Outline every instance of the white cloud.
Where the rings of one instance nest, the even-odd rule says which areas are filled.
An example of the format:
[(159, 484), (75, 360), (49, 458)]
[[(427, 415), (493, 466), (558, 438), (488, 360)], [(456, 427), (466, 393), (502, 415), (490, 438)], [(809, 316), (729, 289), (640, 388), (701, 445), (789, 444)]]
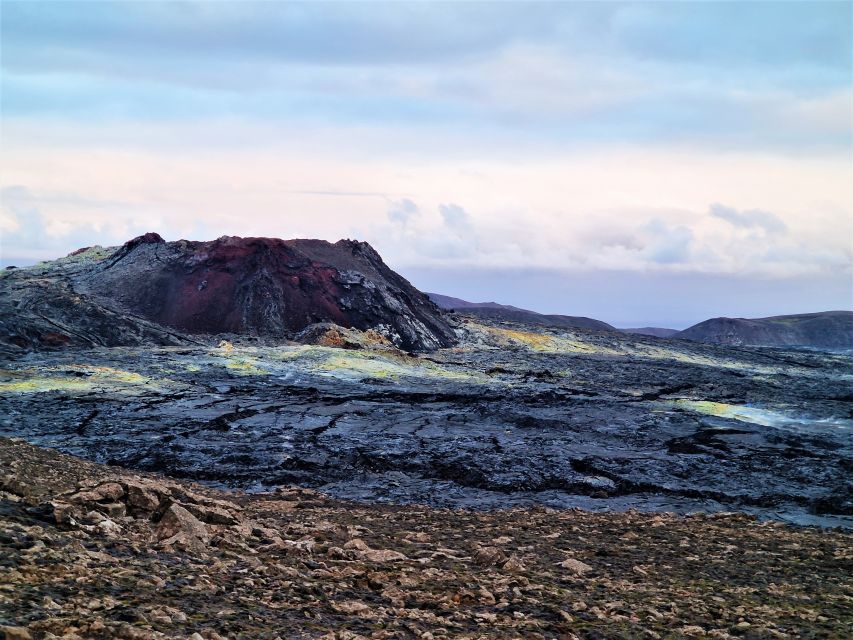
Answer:
[(647, 243), (642, 252), (644, 256), (653, 263), (664, 264), (689, 263), (691, 254), (691, 245), (694, 239), (694, 234), (690, 229), (684, 226), (670, 226), (658, 219), (653, 219), (643, 229), (647, 236)]
[(95, 237), (82, 244), (124, 241), (137, 231), (157, 231), (166, 238), (213, 238), (225, 234), (336, 239), (356, 236), (373, 243), (391, 265), (404, 270), (412, 266), (449, 265), (477, 267), (659, 270), (785, 276), (794, 273), (849, 272), (853, 197), (849, 189), (849, 160), (844, 154), (780, 155), (706, 152), (682, 147), (612, 147), (561, 149), (547, 143), (520, 145), (511, 138), (477, 139), (465, 147), (454, 146), (451, 134), (439, 130), (422, 132), (361, 128), (263, 128), (235, 123), (227, 131), (244, 144), (176, 147), (172, 141), (195, 141), (212, 137), (206, 126), (141, 126), (138, 137), (113, 138), (108, 127), (51, 130), (44, 139), (34, 135), (38, 128), (18, 124), (6, 130), (0, 157), (1, 186), (25, 185), (30, 198), (3, 201), (4, 251), (26, 245), (8, 233), (29, 206), (38, 210), (51, 241), (27, 242), (27, 248), (59, 255), (75, 248), (66, 232), (74, 228), (90, 230)]
[(388, 217), (391, 222), (399, 223), (405, 226), (415, 216), (419, 215), (420, 211), (417, 205), (408, 198), (404, 198), (398, 201), (392, 201), (388, 210)]
[(771, 212), (755, 209), (742, 211), (717, 203), (713, 203), (710, 208), (710, 215), (728, 222), (734, 226), (747, 229), (758, 228), (762, 229), (768, 233), (783, 233), (787, 232), (787, 226), (778, 216)]
[(438, 208), (445, 225), (449, 228), (458, 232), (467, 230), (470, 226), (470, 218), (462, 206), (452, 204), (440, 204)]

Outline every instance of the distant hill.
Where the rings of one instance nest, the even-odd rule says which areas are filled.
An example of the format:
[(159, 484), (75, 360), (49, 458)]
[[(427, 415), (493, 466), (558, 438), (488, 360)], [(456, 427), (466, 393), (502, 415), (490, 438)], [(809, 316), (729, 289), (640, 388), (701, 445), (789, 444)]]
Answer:
[(672, 337), (714, 344), (732, 345), (781, 346), (805, 346), (829, 348), (853, 348), (853, 311), (828, 311), (824, 312), (751, 319), (719, 317), (703, 321), (676, 334)]
[(659, 327), (643, 327), (641, 328), (624, 328), (619, 330), (625, 333), (645, 335), (663, 338), (669, 338), (680, 332), (679, 330)]
[(428, 292), (427, 296), (441, 308), (451, 310), (456, 310), (487, 319), (519, 322), (543, 326), (591, 329), (605, 331), (619, 331), (612, 326), (602, 321), (584, 317), (553, 314), (541, 314), (537, 312), (508, 305), (504, 305), (493, 302), (485, 302), (475, 303), (452, 297)]
[(537, 313), (509, 305), (505, 305), (494, 302), (482, 302), (476, 303), (453, 297), (434, 293), (425, 294), (436, 304), (441, 308), (450, 310), (455, 309), (463, 309), (482, 308), (511, 310), (529, 313)]

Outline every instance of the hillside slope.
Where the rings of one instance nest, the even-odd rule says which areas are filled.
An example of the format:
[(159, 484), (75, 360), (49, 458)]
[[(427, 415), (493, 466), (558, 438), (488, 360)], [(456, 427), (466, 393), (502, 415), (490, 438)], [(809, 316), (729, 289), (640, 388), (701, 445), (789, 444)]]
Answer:
[(675, 334), (676, 338), (686, 339), (715, 344), (730, 345), (775, 346), (803, 346), (833, 348), (853, 348), (853, 311), (828, 311), (822, 312), (751, 319), (722, 317), (706, 320)]
[(602, 321), (580, 316), (571, 316), (555, 314), (544, 314), (512, 306), (489, 302), (475, 303), (440, 294), (428, 293), (427, 295), (440, 307), (444, 309), (461, 311), (467, 314), (491, 320), (519, 322), (541, 326), (546, 326), (568, 328), (580, 328), (607, 331), (618, 331), (614, 327)]

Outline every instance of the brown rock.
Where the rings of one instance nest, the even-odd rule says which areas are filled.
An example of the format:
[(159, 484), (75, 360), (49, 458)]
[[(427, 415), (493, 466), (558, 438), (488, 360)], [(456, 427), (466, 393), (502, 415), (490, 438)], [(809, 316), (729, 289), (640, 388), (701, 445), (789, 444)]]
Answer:
[(196, 539), (205, 543), (209, 541), (209, 533), (204, 524), (200, 521), (181, 505), (173, 503), (165, 512), (159, 521), (156, 532), (158, 540), (162, 541), (176, 536), (180, 534)]
[(369, 610), (369, 606), (361, 602), (355, 601), (345, 601), (347, 602), (333, 603), (332, 608), (340, 612), (348, 614), (356, 614), (363, 613)]
[(199, 504), (186, 503), (183, 506), (198, 519), (208, 524), (223, 525), (232, 525), (237, 524), (238, 520), (231, 512), (220, 506), (206, 506)]
[(490, 605), (495, 604), (496, 600), (494, 594), (484, 587), (481, 587), (478, 592), (479, 598), (482, 603)]
[(477, 564), (484, 566), (489, 566), (497, 564), (501, 562), (505, 559), (505, 555), (502, 550), (495, 547), (484, 547), (477, 550), (474, 554), (474, 559)]
[(504, 563), (503, 568), (508, 571), (515, 571), (519, 572), (524, 571), (526, 567), (518, 556), (513, 555)]
[(14, 626), (0, 626), (0, 631), (3, 635), (4, 640), (32, 640), (32, 636), (26, 627)]
[(96, 487), (92, 492), (100, 497), (100, 500), (114, 502), (119, 500), (124, 497), (125, 491), (121, 484), (114, 482), (107, 482)]
[(80, 504), (96, 503), (102, 500), (102, 495), (93, 490), (88, 490), (84, 491), (80, 491), (70, 496), (70, 500), (75, 503)]
[(227, 500), (212, 498), (208, 496), (189, 491), (185, 491), (186, 500), (182, 499), (181, 502), (190, 502), (210, 507), (218, 507), (230, 511), (242, 511), (242, 507), (238, 504)]
[(146, 512), (150, 512), (156, 510), (160, 504), (160, 499), (157, 493), (141, 485), (128, 483), (127, 486), (127, 502), (128, 506), (136, 510)]
[(20, 478), (13, 474), (9, 474), (0, 481), (0, 489), (21, 497), (31, 497), (39, 494), (39, 490), (32, 483)]
[(408, 559), (406, 555), (396, 551), (383, 549), (381, 550), (372, 550), (363, 551), (359, 554), (362, 558), (371, 562), (388, 562)]
[(569, 558), (560, 563), (559, 566), (567, 570), (574, 575), (582, 575), (594, 569), (592, 567), (578, 560), (571, 558)]
[(99, 510), (111, 518), (116, 518), (123, 517), (126, 513), (126, 509), (125, 504), (118, 502), (113, 502), (100, 505)]
[(369, 551), (370, 547), (363, 540), (358, 538), (354, 538), (346, 543), (344, 546), (344, 549), (354, 549), (360, 551)]
[(54, 501), (49, 503), (52, 510), (55, 521), (58, 524), (70, 524), (74, 515), (74, 506), (68, 503), (59, 501)]

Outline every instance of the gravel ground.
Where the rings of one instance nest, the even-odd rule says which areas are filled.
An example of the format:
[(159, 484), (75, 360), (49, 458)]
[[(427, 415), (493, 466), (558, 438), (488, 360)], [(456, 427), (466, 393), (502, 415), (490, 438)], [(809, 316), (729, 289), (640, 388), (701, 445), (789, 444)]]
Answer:
[(270, 493), (219, 492), (196, 484), (94, 464), (17, 440), (0, 439), (0, 625), (7, 638), (397, 638), (673, 638), (685, 637), (800, 638), (847, 638), (853, 636), (853, 547), (850, 532), (759, 522), (743, 514), (679, 516), (665, 513), (596, 513), (538, 508), (481, 512), (410, 506), (366, 505), (334, 500), (307, 489), (282, 488)]

